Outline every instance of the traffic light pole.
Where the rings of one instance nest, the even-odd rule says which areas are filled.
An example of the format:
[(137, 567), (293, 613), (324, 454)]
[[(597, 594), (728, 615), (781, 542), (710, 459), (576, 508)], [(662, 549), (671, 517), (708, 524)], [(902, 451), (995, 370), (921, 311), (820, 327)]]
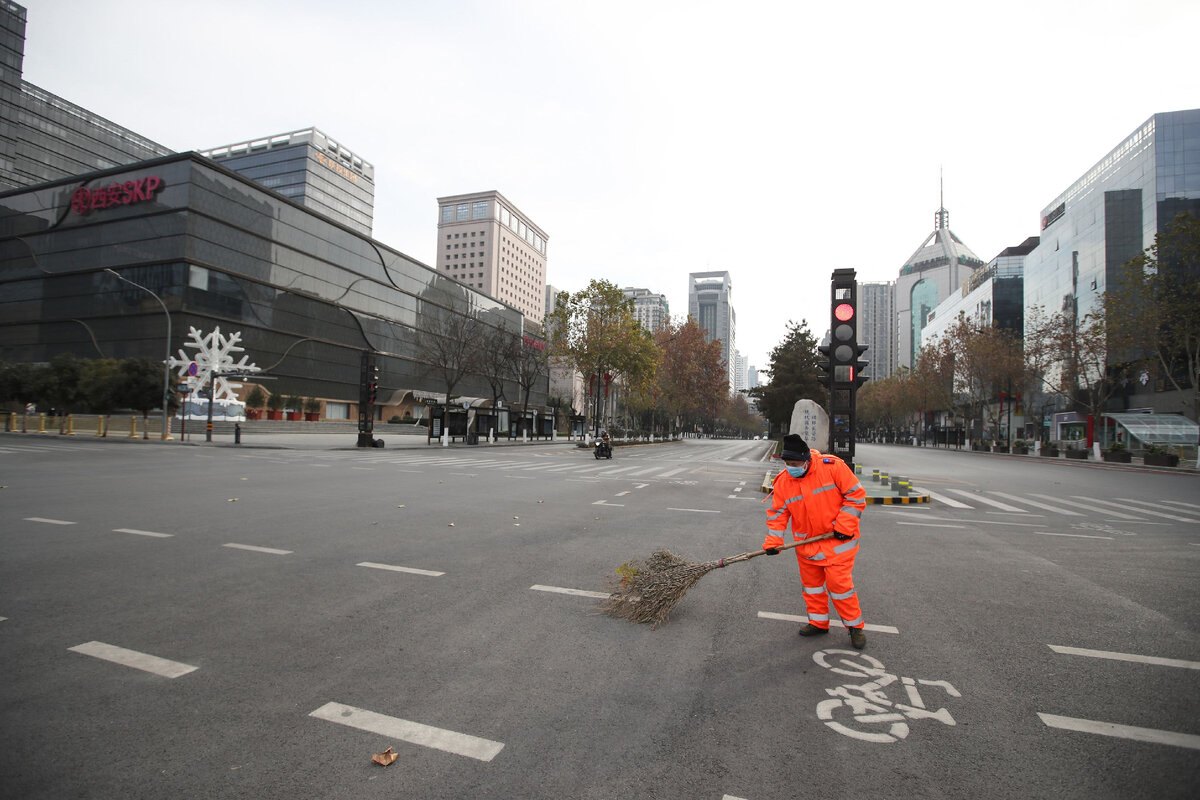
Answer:
[(358, 432), (357, 447), (376, 447), (382, 445), (382, 440), (375, 440), (373, 436), (374, 409), (378, 388), (378, 368), (375, 362), (375, 354), (371, 351), (367, 350), (362, 352), (360, 362), (360, 395), (358, 407)]
[(829, 344), (820, 346), (819, 351), (825, 358), (818, 365), (825, 374), (818, 376), (818, 381), (830, 390), (828, 409), (830, 418), (828, 452), (840, 458), (853, 468), (855, 451), (855, 420), (856, 390), (868, 379), (861, 373), (868, 364), (860, 358), (868, 347), (858, 344), (857, 286), (854, 269), (837, 269), (831, 275), (831, 319), (829, 333)]

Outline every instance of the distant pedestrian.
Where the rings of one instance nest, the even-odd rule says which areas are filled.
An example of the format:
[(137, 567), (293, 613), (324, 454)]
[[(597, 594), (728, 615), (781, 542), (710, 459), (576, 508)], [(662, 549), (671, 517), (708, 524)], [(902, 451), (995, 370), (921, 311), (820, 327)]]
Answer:
[(830, 625), (829, 610), (830, 598), (856, 649), (865, 648), (864, 620), (853, 580), (853, 570), (860, 537), (860, 519), (866, 504), (866, 492), (858, 478), (840, 458), (812, 450), (798, 434), (784, 436), (781, 456), (786, 468), (774, 478), (767, 523), (768, 533), (761, 547), (773, 556), (784, 543), (783, 533), (790, 528), (794, 542), (833, 532), (834, 538), (795, 547), (809, 622), (798, 631), (800, 636), (827, 634)]

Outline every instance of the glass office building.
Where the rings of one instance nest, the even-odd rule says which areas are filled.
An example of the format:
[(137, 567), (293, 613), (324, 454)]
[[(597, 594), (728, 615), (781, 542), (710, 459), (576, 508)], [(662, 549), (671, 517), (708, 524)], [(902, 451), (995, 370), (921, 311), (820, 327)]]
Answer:
[(729, 271), (690, 272), (688, 288), (689, 314), (706, 333), (706, 341), (720, 340), (722, 347), (722, 359), (725, 363), (729, 389), (731, 393), (736, 383), (735, 369), (736, 338), (736, 315), (731, 298), (731, 280)]
[(321, 131), (311, 128), (200, 151), (204, 155), (272, 190), (369, 236), (373, 227), (374, 175), (373, 166)]
[(22, 80), (26, 18), (26, 10), (18, 4), (0, 0), (0, 191), (38, 184), (65, 177), (168, 155), (173, 151), (47, 91)]
[[(1041, 211), (1041, 243), (1025, 258), (1024, 313), (1027, 320), (1035, 313), (1050, 314), (1066, 311), (1081, 317), (1097, 309), (1098, 297), (1113, 285), (1123, 264), (1142, 253), (1179, 213), (1200, 214), (1200, 109), (1154, 114)], [(1124, 406), (1155, 408), (1161, 411), (1178, 411), (1178, 404), (1164, 385), (1149, 382), (1144, 388), (1134, 383), (1116, 400)]]
[[(438, 394), (446, 390), (429, 358), (429, 337), (448, 316), (476, 310), (485, 321), (521, 331), (523, 314), (388, 247), (274, 193), (196, 153), (185, 153), (0, 194), (0, 360), (42, 363), (61, 351), (88, 358), (163, 357), (167, 321), (161, 306), (147, 294), (106, 272), (109, 268), (158, 294), (171, 311), (172, 353), (180, 352), (191, 328), (207, 332), (219, 326), (224, 334), (239, 332), (248, 359), (275, 379), (264, 387), (275, 393), (357, 403), (360, 383), (360, 356), (365, 350), (377, 353), (382, 399), (400, 397), (404, 391)], [(480, 378), (468, 377), (455, 390), (459, 395), (489, 397), (492, 391)], [(534, 390), (531, 404), (545, 404), (545, 383)]]
[(1106, 291), (1122, 264), (1139, 255), (1177, 214), (1187, 211), (1200, 214), (1200, 109), (1155, 114), (1041, 211), (1041, 243), (1026, 258), (1024, 303), (1026, 318), (1038, 307), (1048, 314), (1073, 309), (1081, 316), (1095, 309), (1098, 295)]

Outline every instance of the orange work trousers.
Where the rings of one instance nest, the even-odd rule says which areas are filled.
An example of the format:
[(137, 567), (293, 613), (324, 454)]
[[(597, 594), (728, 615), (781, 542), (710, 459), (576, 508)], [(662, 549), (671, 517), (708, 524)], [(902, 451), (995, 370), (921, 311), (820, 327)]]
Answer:
[(846, 627), (858, 627), (864, 625), (863, 616), (852, 578), (854, 559), (836, 564), (825, 565), (800, 559), (799, 566), (803, 587), (805, 604), (809, 622), (816, 627), (829, 628), (829, 601), (832, 597), (834, 609)]

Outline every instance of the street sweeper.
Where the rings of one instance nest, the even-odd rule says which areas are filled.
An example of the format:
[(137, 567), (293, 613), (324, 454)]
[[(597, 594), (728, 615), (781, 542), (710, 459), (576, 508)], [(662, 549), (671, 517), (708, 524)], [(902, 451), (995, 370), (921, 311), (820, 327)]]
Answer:
[[(866, 492), (859, 479), (840, 458), (811, 449), (801, 436), (791, 433), (783, 438), (781, 457), (785, 467), (773, 480), (766, 523), (768, 529), (762, 547), (766, 555), (776, 555), (783, 549), (794, 548), (799, 566), (808, 621), (798, 632), (800, 636), (814, 636), (829, 633), (829, 599), (849, 634), (853, 648), (865, 648), (864, 618), (853, 581), (853, 569), (860, 540), (860, 519), (866, 504)], [(790, 530), (792, 541), (786, 548), (784, 535)]]

